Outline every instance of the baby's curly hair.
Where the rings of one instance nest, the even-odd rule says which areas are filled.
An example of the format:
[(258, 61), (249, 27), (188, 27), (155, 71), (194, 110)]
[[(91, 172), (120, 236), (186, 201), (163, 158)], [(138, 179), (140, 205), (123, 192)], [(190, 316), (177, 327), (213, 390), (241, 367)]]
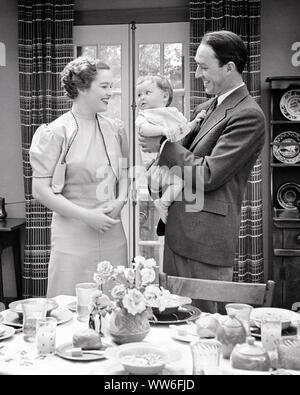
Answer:
[(62, 87), (65, 91), (65, 95), (74, 100), (78, 96), (79, 92), (78, 91), (79, 89), (84, 90), (90, 88), (91, 84), (95, 78), (98, 70), (110, 70), (109, 66), (98, 59), (94, 59), (87, 57), (78, 57), (72, 61), (67, 64), (61, 73), (61, 83)]
[(159, 88), (163, 91), (168, 93), (168, 100), (166, 104), (166, 107), (170, 106), (171, 103), (173, 99), (173, 88), (170, 82), (166, 77), (159, 75), (147, 75), (143, 76), (140, 76), (137, 81), (137, 86), (145, 81), (149, 81), (156, 84), (158, 88)]

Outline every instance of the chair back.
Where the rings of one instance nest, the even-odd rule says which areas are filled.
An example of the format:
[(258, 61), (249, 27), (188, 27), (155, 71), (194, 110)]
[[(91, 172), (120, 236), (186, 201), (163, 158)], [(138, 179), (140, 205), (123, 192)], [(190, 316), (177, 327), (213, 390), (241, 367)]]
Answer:
[(159, 278), (160, 285), (174, 294), (185, 296), (195, 299), (205, 300), (217, 302), (236, 303), (242, 303), (249, 304), (253, 306), (269, 307), (272, 306), (273, 297), (275, 282), (269, 279), (266, 283), (245, 283), (211, 280), (199, 279), (171, 276), (164, 273), (160, 273)]

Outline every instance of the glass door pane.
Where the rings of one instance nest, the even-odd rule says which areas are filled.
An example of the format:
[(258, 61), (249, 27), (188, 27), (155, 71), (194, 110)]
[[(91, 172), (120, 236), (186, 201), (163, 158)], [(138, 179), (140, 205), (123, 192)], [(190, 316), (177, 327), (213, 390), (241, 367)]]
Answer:
[[(134, 131), (134, 120), (132, 114), (133, 92), (133, 60), (135, 60), (135, 75), (158, 74), (166, 75), (172, 82), (174, 89), (174, 97), (172, 105), (176, 107), (188, 117), (189, 111), (189, 100), (188, 96), (189, 90), (188, 68), (189, 46), (189, 23), (171, 23), (167, 24), (153, 24), (137, 25), (134, 31), (136, 47), (131, 49), (132, 30), (130, 25), (74, 26), (73, 42), (76, 48), (76, 56), (88, 54), (90, 56), (99, 58), (111, 67), (113, 74), (113, 96), (109, 104), (107, 113), (109, 117), (121, 119), (125, 126), (131, 151), (130, 158), (130, 165), (141, 165), (140, 152)], [(140, 177), (137, 187), (137, 203), (131, 198), (122, 213), (122, 218), (128, 242), (129, 259), (138, 254), (155, 258), (158, 262), (162, 262), (163, 240), (156, 235), (156, 227), (159, 219), (149, 196), (145, 177)], [(131, 194), (135, 196), (135, 190)], [(135, 229), (132, 223), (136, 224)]]
[[(136, 31), (136, 48), (138, 63), (136, 66), (136, 73), (137, 77), (147, 75), (165, 75), (170, 81), (174, 90), (174, 97), (171, 106), (174, 106), (188, 117), (189, 106), (185, 107), (185, 98), (187, 91), (185, 88), (188, 84), (188, 76), (184, 76), (184, 70), (188, 70), (188, 24), (172, 24), (146, 25), (138, 25)], [(164, 238), (157, 236), (156, 232), (159, 216), (149, 195), (146, 177), (139, 177), (137, 185), (136, 232), (137, 248), (136, 246), (137, 253), (146, 257), (153, 257), (162, 266)], [(137, 159), (137, 163), (140, 163), (140, 155), (138, 143), (136, 144), (137, 150), (136, 155)]]

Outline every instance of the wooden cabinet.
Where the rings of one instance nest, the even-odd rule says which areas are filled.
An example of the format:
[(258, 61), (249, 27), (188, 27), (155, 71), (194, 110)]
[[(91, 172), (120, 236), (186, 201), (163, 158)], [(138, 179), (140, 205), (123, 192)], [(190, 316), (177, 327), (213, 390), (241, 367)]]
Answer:
[(268, 77), (270, 102), (269, 119), (270, 141), (270, 174), (271, 200), (273, 208), (273, 277), (276, 282), (274, 304), (275, 306), (290, 309), (293, 303), (300, 300), (300, 173), (300, 77)]

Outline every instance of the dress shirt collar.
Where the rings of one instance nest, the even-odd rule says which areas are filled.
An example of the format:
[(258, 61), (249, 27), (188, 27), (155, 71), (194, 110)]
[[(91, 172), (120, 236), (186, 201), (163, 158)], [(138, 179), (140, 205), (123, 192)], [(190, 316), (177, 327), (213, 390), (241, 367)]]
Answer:
[(218, 106), (232, 93), (236, 90), (245, 85), (244, 81), (243, 83), (227, 92), (218, 96), (218, 104), (217, 104)]

